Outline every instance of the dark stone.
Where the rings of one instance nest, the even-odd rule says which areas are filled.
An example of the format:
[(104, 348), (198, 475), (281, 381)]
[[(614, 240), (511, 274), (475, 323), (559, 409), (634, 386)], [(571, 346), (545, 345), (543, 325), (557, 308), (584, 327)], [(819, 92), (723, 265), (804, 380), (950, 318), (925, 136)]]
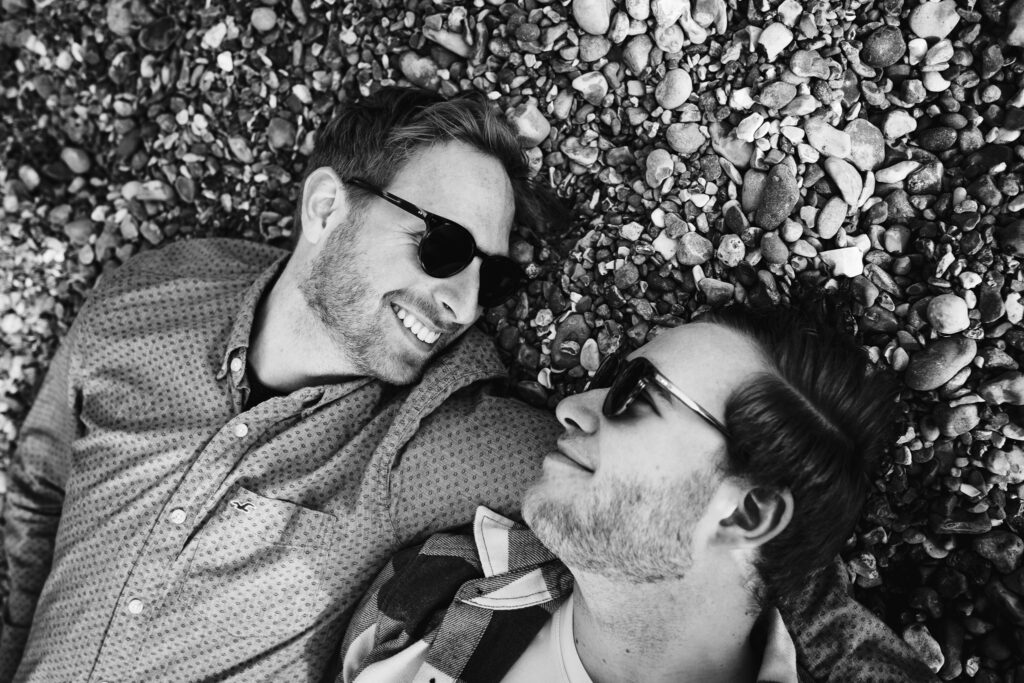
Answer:
[(799, 190), (795, 176), (787, 164), (781, 163), (775, 165), (768, 174), (755, 216), (755, 223), (766, 230), (772, 230), (776, 228), (788, 217), (795, 207), (799, 199)]
[(138, 37), (139, 45), (147, 51), (156, 52), (165, 52), (177, 40), (181, 33), (173, 16), (166, 16), (152, 22), (141, 30)]
[(933, 152), (941, 152), (953, 148), (957, 143), (957, 132), (953, 128), (945, 126), (935, 126), (927, 129), (918, 134), (917, 139), (919, 145), (926, 150)]
[(943, 610), (942, 601), (938, 593), (935, 589), (925, 586), (920, 586), (914, 590), (910, 598), (910, 606), (923, 611), (932, 619), (936, 619), (942, 616)]
[(923, 350), (913, 355), (905, 373), (905, 381), (909, 388), (923, 391), (936, 389), (944, 384), (972, 361), (977, 352), (977, 345), (975, 340), (951, 337), (939, 339), (932, 342)]
[(509, 325), (501, 330), (498, 334), (497, 341), (498, 346), (503, 350), (511, 352), (519, 342), (519, 332), (516, 327)]
[(1003, 195), (996, 186), (990, 175), (984, 175), (975, 180), (968, 188), (968, 192), (982, 204), (989, 207), (995, 207), (1000, 205), (1003, 201)]
[(529, 371), (536, 372), (540, 366), (540, 352), (536, 348), (528, 344), (524, 343), (519, 346), (516, 355), (516, 363)]
[(906, 52), (907, 48), (902, 32), (898, 27), (885, 25), (877, 29), (866, 38), (860, 52), (861, 59), (868, 65), (878, 68), (883, 68), (891, 66), (900, 60)]
[(943, 565), (938, 568), (932, 576), (930, 582), (936, 589), (940, 596), (948, 600), (951, 600), (967, 592), (968, 586), (966, 576), (961, 572), (949, 567)]
[(529, 404), (539, 408), (547, 408), (547, 392), (542, 385), (535, 381), (530, 380), (517, 383), (516, 388), (516, 395), (522, 400)]
[(995, 234), (996, 242), (1002, 251), (1018, 256), (1024, 256), (1024, 219), (1018, 219), (1006, 225), (1000, 226), (995, 229)]
[(996, 570), (1003, 574), (1009, 574), (1019, 567), (1024, 556), (1024, 540), (1012, 532), (999, 530), (995, 530), (980, 537), (974, 539), (972, 545), (974, 549), (978, 554), (992, 563)]
[(964, 636), (964, 627), (955, 620), (947, 618), (940, 622), (936, 631), (936, 636), (944, 656), (944, 662), (938, 673), (941, 679), (945, 681), (952, 680), (962, 673), (962, 659)]
[(1013, 157), (1012, 148), (1007, 145), (995, 144), (990, 144), (975, 151), (968, 155), (962, 168), (965, 177), (973, 179), (989, 172), (991, 168), (1003, 163), (1008, 163)]
[(874, 332), (881, 332), (889, 334), (895, 333), (899, 328), (899, 323), (893, 313), (879, 306), (872, 306), (865, 311), (860, 321), (864, 330)]
[(1010, 591), (1001, 581), (997, 580), (990, 582), (986, 590), (986, 594), (999, 610), (1011, 621), (1019, 626), (1024, 626), (1024, 599)]

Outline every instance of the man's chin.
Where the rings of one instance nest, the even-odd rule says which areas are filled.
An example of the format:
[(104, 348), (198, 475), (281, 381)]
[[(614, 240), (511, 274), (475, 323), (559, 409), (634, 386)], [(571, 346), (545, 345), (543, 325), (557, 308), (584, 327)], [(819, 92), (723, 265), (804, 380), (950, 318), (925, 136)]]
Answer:
[(564, 507), (564, 501), (557, 490), (552, 490), (550, 482), (546, 481), (546, 477), (542, 474), (540, 479), (534, 482), (525, 492), (521, 506), (521, 515), (526, 524), (532, 528), (539, 526), (549, 526), (550, 519), (554, 517), (560, 518), (565, 516), (564, 512), (559, 514), (560, 510)]
[(408, 350), (394, 349), (391, 354), (380, 357), (376, 365), (375, 372), (370, 373), (381, 381), (395, 385), (408, 385), (419, 381), (428, 365), (436, 354), (422, 355), (409, 353)]

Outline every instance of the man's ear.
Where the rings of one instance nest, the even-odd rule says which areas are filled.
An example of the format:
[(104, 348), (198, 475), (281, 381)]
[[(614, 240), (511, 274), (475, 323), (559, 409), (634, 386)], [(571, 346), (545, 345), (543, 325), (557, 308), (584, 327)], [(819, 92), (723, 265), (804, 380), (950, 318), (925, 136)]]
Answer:
[(754, 548), (764, 545), (776, 537), (787, 528), (792, 519), (794, 508), (794, 501), (791, 491), (787, 488), (766, 488), (754, 487), (744, 491), (740, 500), (731, 513), (719, 522), (716, 539), (722, 544), (737, 548)]
[(300, 217), (303, 238), (313, 244), (317, 244), (332, 227), (343, 220), (348, 213), (349, 205), (348, 197), (344, 185), (336, 173), (330, 167), (320, 167), (309, 173), (303, 185), (303, 191)]

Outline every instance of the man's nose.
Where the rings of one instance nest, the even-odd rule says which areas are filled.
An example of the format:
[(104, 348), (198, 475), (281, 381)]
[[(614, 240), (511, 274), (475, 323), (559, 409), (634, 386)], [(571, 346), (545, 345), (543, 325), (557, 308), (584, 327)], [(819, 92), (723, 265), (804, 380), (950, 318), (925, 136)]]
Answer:
[(595, 433), (600, 425), (603, 401), (607, 393), (607, 389), (597, 389), (567, 397), (556, 406), (556, 417), (570, 434), (575, 431), (591, 434)]
[(473, 324), (481, 314), (482, 308), (479, 303), (480, 274), (481, 260), (478, 256), (464, 270), (451, 277), (443, 279), (439, 291), (438, 297), (440, 302), (452, 321), (461, 326), (467, 326)]

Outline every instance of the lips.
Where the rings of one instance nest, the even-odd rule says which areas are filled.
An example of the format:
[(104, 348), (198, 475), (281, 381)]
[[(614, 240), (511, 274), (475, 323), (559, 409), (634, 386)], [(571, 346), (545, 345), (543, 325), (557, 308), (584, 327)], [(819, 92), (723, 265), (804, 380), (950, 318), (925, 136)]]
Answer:
[(396, 304), (392, 304), (392, 309), (400, 322), (409, 332), (413, 336), (425, 345), (430, 346), (436, 343), (441, 336), (441, 332), (436, 330), (433, 326), (427, 323), (420, 317), (411, 311)]
[(548, 458), (568, 464), (576, 468), (581, 469), (589, 473), (594, 473), (593, 469), (589, 467), (576, 457), (572, 455), (560, 445), (559, 449), (548, 454)]

